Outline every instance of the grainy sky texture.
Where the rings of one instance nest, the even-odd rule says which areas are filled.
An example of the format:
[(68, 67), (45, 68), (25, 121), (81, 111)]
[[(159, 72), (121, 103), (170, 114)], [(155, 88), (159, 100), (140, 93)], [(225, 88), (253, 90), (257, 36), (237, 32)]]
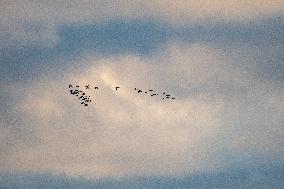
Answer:
[[(284, 1), (280, 0), (134, 0), (81, 0), (43, 1), (21, 0), (0, 0), (0, 188), (120, 188), (124, 189), (141, 188), (223, 188), (284, 188), (284, 19)], [(84, 86), (89, 84), (91, 88), (88, 92), (93, 102), (86, 107), (81, 105), (77, 99), (69, 93), (68, 84)], [(134, 87), (153, 90), (160, 92), (166, 91), (175, 96), (176, 100), (166, 100), (135, 92)], [(99, 86), (99, 90), (94, 90), (94, 86)], [(120, 89), (114, 90), (117, 85)]]

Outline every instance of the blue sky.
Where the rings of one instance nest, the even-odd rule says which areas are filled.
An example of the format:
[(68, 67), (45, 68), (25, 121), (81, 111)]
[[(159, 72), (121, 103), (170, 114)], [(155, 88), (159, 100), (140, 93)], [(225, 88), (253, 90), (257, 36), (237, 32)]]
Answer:
[[(0, 104), (0, 183), (0, 187), (9, 188), (36, 188), (40, 186), (48, 188), (93, 188), (143, 188), (147, 182), (151, 188), (282, 188), (283, 184), (284, 128), (283, 112), (284, 78), (283, 64), (284, 38), (283, 12), (284, 6), (283, 1), (206, 1), (148, 1), (62, 1), (36, 2), (28, 1), (1, 2), (0, 45), (0, 81), (1, 85)], [(88, 107), (83, 107), (68, 92), (69, 83), (76, 85), (99, 85), (100, 91), (89, 90), (89, 94), (93, 101)], [(166, 101), (135, 93), (134, 88), (153, 89), (159, 92), (166, 91), (176, 96), (176, 101)], [(121, 86), (120, 91), (115, 91), (114, 86)]]
[(246, 169), (232, 170), (215, 174), (208, 174), (194, 175), (191, 177), (160, 177), (156, 176), (143, 178), (135, 178), (113, 179), (108, 178), (97, 180), (93, 180), (82, 178), (69, 178), (63, 175), (59, 176), (55, 176), (51, 174), (45, 174), (37, 175), (24, 173), (15, 175), (12, 174), (4, 175), (2, 187), (13, 188), (36, 188), (40, 187), (44, 189), (47, 188), (77, 188), (81, 189), (92, 188), (131, 188), (135, 189), (144, 187), (153, 189), (158, 188), (194, 188), (198, 189), (207, 188), (253, 188), (282, 188), (283, 184), (283, 166), (279, 165), (275, 167), (271, 166)]

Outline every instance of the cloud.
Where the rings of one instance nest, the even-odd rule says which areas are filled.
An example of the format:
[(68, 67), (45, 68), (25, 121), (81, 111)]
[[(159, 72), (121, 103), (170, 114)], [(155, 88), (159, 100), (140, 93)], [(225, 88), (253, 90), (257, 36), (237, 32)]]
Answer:
[(247, 1), (243, 0), (239, 1), (232, 0), (228, 1), (221, 0), (217, 0), (209, 1), (211, 0), (191, 1), (183, 0), (175, 2), (168, 0), (162, 2), (153, 0), (155, 1), (151, 1), (150, 6), (153, 11), (152, 13), (163, 20), (169, 21), (173, 23), (185, 24), (192, 23), (209, 23), (216, 22), (214, 23), (246, 22), (255, 21), (255, 20), (273, 16), (280, 14), (283, 9), (284, 4), (280, 1), (269, 1), (265, 0), (257, 1)]
[(56, 27), (53, 23), (46, 23), (45, 21), (39, 22), (35, 20), (27, 20), (9, 19), (9, 17), (6, 21), (5, 17), (6, 15), (2, 16), (0, 16), (4, 18), (0, 26), (1, 31), (0, 36), (0, 40), (1, 44), (0, 48), (17, 48), (27, 46), (31, 46), (39, 48), (50, 48), (55, 46), (59, 42), (59, 38)]
[(15, 19), (21, 19), (43, 20), (49, 22), (64, 22), (94, 22), (108, 20), (113, 18), (134, 19), (148, 18), (150, 17), (159, 18), (165, 21), (174, 23), (182, 21), (182, 22), (186, 23), (194, 21), (197, 22), (210, 20), (229, 21), (243, 21), (259, 19), (260, 18), (274, 16), (278, 14), (282, 14), (284, 4), (281, 0), (269, 1), (265, 0), (253, 1), (249, 1), (242, 0), (238, 1), (232, 0), (228, 1), (220, 0), (211, 0), (192, 1), (182, 0), (174, 2), (167, 0), (163, 1), (151, 0), (146, 2), (139, 0), (131, 1), (125, 0), (113, 1), (109, 0), (105, 1), (92, 1), (86, 0), (78, 2), (79, 1), (61, 1), (37, 2), (26, 0), (28, 1), (15, 1), (2, 3), (3, 10), (2, 13), (5, 17)]
[[(10, 86), (8, 91), (14, 99), (13, 111), (19, 119), (15, 122), (33, 132), (24, 134), (25, 138), (31, 138), (24, 144), (20, 146), (21, 142), (10, 144), (1, 143), (1, 151), (7, 152), (5, 156), (1, 157), (1, 170), (31, 171), (64, 173), (75, 176), (82, 175), (94, 177), (149, 175), (179, 175), (217, 171), (230, 165), (234, 159), (245, 160), (256, 155), (267, 160), (271, 157), (271, 153), (276, 154), (270, 161), (283, 158), (283, 149), (280, 142), (283, 137), (283, 107), (281, 99), (283, 95), (283, 90), (272, 84), (254, 76), (251, 71), (244, 66), (237, 65), (222, 49), (213, 48), (204, 44), (184, 45), (170, 42), (162, 53), (151, 58), (142, 58), (130, 54), (103, 58), (93, 57), (86, 57), (77, 63), (86, 67), (79, 67), (75, 65), (61, 72), (59, 76), (50, 75), (22, 86)], [(82, 86), (89, 83), (92, 87), (99, 86), (99, 90), (93, 90), (87, 91), (93, 101), (90, 106), (84, 107), (67, 91), (70, 83)], [(165, 90), (177, 97), (176, 101), (165, 101), (160, 98), (153, 98), (135, 93), (134, 87), (145, 89), (154, 89), (161, 93)], [(22, 131), (12, 127), (3, 120), (0, 133), (6, 138), (21, 135)], [(120, 90), (116, 91), (114, 86), (121, 86)], [(272, 147), (268, 150), (263, 148), (268, 145)], [(229, 154), (235, 158), (226, 158)]]
[(186, 0), (175, 1), (165, 0), (164, 1), (152, 0), (146, 2), (139, 0), (132, 1), (126, 0), (113, 1), (109, 0), (105, 1), (98, 0), (94, 1), (85, 0), (80, 2), (72, 0), (70, 1), (48, 1), (50, 2), (41, 1), (37, 2), (28, 0), (20, 1), (1, 2), (1, 10), (0, 16), (2, 21), (0, 26), (2, 31), (0, 37), (2, 43), (12, 47), (16, 45), (20, 46), (27, 45), (45, 47), (54, 47), (58, 42), (58, 38), (56, 26), (62, 25), (83, 24), (91, 24), (105, 22), (112, 20), (121, 20), (125, 21), (138, 20), (154, 20), (172, 25), (204, 24), (241, 23), (247, 23), (272, 17), (283, 16), (284, 3), (280, 0), (269, 1), (267, 0), (249, 1), (241, 0), (232, 0), (228, 1), (220, 0), (194, 0), (190, 1)]

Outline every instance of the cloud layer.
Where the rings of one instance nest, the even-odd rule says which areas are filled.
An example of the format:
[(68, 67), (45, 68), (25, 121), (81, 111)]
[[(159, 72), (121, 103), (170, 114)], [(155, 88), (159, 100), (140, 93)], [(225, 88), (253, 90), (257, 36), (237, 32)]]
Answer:
[[(272, 166), (283, 164), (284, 156), (284, 115), (283, 26), (284, 1), (278, 0), (271, 1), (265, 0), (187, 0), (173, 1), (143, 0), (45, 1), (15, 0), (13, 1), (0, 1), (0, 129), (0, 173), (0, 178), (9, 178), (9, 171), (17, 181), (17, 174), (28, 175), (32, 172), (41, 179), (41, 173), (64, 174), (72, 177), (83, 176), (88, 178), (121, 177), (132, 178), (138, 176), (150, 178), (183, 177), (197, 179), (202, 184), (207, 181), (198, 179), (210, 175), (215, 183), (225, 176), (221, 174), (233, 173), (232, 179), (238, 183), (246, 183), (238, 177), (244, 168), (248, 184), (262, 181), (268, 171), (272, 176), (268, 183), (275, 187), (282, 179), (278, 175), (280, 171)], [(88, 107), (82, 106), (76, 97), (70, 95), (68, 84), (84, 86), (89, 84), (91, 88), (86, 94), (91, 96), (92, 102)], [(153, 89), (160, 94), (167, 92), (175, 97), (175, 100), (166, 100), (159, 96), (151, 97), (145, 94), (137, 94), (135, 87), (144, 90)], [(252, 171), (260, 167), (262, 174)], [(74, 182), (87, 182), (83, 179), (75, 179)], [(181, 179), (180, 183), (190, 184)], [(99, 86), (99, 90), (94, 90), (94, 86)], [(119, 90), (115, 90), (115, 86), (120, 86)]]
[[(199, 43), (190, 45), (175, 43), (169, 43), (164, 49), (165, 51), (150, 58), (142, 58), (131, 54), (102, 58), (94, 56), (85, 57), (60, 73), (53, 73), (23, 86), (12, 85), (6, 87), (10, 97), (15, 100), (9, 111), (14, 117), (15, 123), (10, 123), (5, 119), (1, 119), (1, 149), (7, 153), (1, 155), (1, 170), (34, 171), (49, 171), (71, 175), (84, 175), (90, 177), (150, 175), (186, 175), (198, 172), (214, 172), (239, 163), (244, 166), (248, 163), (259, 164), (282, 159), (283, 155), (283, 89), (277, 84), (254, 75), (255, 70), (250, 68), (252, 62), (247, 62), (241, 66), (227, 55), (224, 50)], [(77, 100), (69, 94), (68, 87), (69, 83), (81, 85), (99, 86), (101, 90), (90, 90), (89, 94), (93, 99), (92, 105), (85, 107), (81, 106)], [(176, 101), (165, 101), (161, 99), (138, 94), (134, 91), (135, 87), (146, 89), (152, 88), (160, 92), (164, 90), (176, 96)], [(114, 86), (121, 86), (120, 90), (115, 91)], [(86, 67), (76, 67), (82, 64)]]
[(110, 0), (104, 1), (98, 0), (92, 1), (86, 0), (78, 2), (73, 0), (69, 1), (39, 1), (37, 2), (28, 0), (20, 1), (16, 1), (2, 2), (0, 11), (1, 23), (0, 27), (1, 31), (0, 42), (12, 47), (16, 45), (24, 46), (28, 45), (44, 47), (53, 47), (58, 43), (57, 26), (64, 24), (70, 25), (75, 23), (86, 24), (91, 24), (103, 22), (108, 22), (109, 20), (116, 19), (127, 21), (144, 19), (145, 20), (154, 20), (164, 22), (172, 25), (205, 24), (212, 23), (216, 24), (229, 23), (246, 23), (278, 16), (283, 16), (284, 6), (283, 1), (279, 0), (270, 1), (266, 0), (251, 1), (241, 0), (190, 0), (180, 0), (175, 2), (168, 0), (161, 1), (155, 0), (146, 1), (138, 0), (133, 1), (125, 0), (114, 1)]
[(175, 23), (181, 21), (185, 23), (191, 22), (212, 21), (248, 21), (283, 14), (284, 3), (280, 0), (269, 1), (267, 0), (249, 1), (241, 0), (237, 1), (233, 0), (226, 1), (222, 0), (205, 0), (197, 1), (193, 0), (189, 1), (185, 0), (181, 0), (174, 2), (167, 0), (164, 1), (152, 0), (146, 2), (139, 0), (132, 1), (124, 0), (114, 1), (110, 0), (104, 1), (97, 0), (93, 1), (86, 0), (78, 2), (73, 0), (69, 1), (62, 1), (36, 2), (28, 0), (23, 1), (18, 1), (2, 2), (2, 9), (1, 14), (10, 19), (18, 19), (65, 23), (68, 22), (92, 22), (108, 20), (111, 18), (134, 19), (140, 19), (144, 17), (152, 17)]

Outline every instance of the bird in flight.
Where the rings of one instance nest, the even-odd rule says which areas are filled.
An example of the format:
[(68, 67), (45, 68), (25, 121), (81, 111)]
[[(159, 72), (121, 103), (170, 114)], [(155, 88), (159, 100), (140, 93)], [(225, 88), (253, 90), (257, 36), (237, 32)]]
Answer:
[[(71, 94), (72, 95), (77, 96), (79, 100), (80, 100), (82, 105), (87, 106), (93, 101), (91, 100), (89, 95), (88, 97), (86, 94), (86, 93), (81, 90), (79, 85), (74, 85), (75, 88), (74, 89), (72, 84), (69, 84), (68, 87)], [(158, 93), (154, 93), (154, 90), (152, 89), (146, 90), (146, 91), (139, 89), (135, 87), (135, 89), (133, 89), (139, 93), (137, 94), (141, 93), (142, 94), (146, 93), (150, 94), (151, 97), (156, 96), (160, 96), (160, 94)], [(177, 99), (170, 95), (163, 92), (161, 96), (162, 96), (162, 99)], [(90, 89), (90, 85), (85, 85), (85, 89)], [(117, 86), (115, 88), (116, 91), (121, 88)], [(98, 86), (95, 86), (94, 88), (95, 90), (98, 89)]]

